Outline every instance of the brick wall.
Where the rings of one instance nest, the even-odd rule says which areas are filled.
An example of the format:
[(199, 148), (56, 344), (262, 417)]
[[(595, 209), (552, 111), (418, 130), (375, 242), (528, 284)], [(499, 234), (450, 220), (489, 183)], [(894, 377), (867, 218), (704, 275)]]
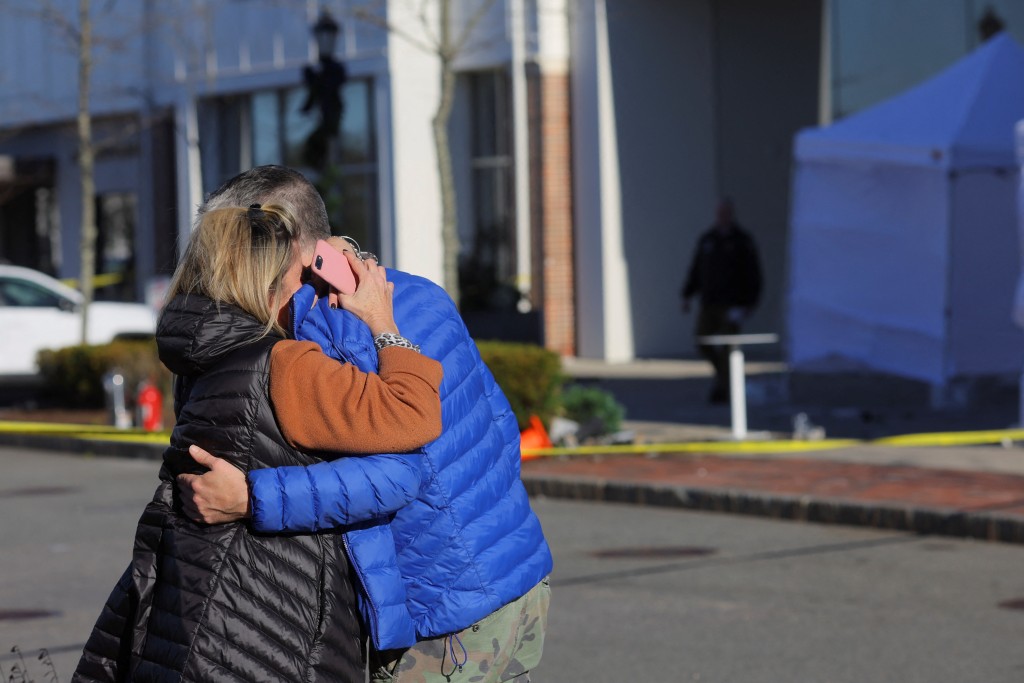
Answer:
[(527, 71), (530, 150), (531, 228), (533, 239), (533, 302), (542, 312), (544, 346), (563, 355), (575, 355), (576, 343), (574, 271), (570, 94), (568, 73), (545, 73), (532, 64)]

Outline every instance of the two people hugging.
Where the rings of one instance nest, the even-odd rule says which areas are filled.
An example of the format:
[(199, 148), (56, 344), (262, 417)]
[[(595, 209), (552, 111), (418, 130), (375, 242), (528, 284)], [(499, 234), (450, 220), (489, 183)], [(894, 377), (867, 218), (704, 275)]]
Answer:
[(202, 206), (186, 251), (176, 271), (156, 335), (161, 359), (175, 374), (175, 427), (163, 458), (157, 490), (138, 523), (132, 561), (112, 591), (86, 645), (73, 681), (364, 681), (368, 670), (371, 681), (528, 681), (542, 653), (550, 594), (551, 553), (520, 479), (519, 432), (512, 410), (477, 351), (453, 303), (440, 287), (420, 277), (384, 268), (336, 240), (358, 279), (354, 293), (320, 296), (307, 278), (316, 241), (331, 239), (325, 208), (315, 188), (296, 170), (265, 165), (240, 174), (223, 185)]

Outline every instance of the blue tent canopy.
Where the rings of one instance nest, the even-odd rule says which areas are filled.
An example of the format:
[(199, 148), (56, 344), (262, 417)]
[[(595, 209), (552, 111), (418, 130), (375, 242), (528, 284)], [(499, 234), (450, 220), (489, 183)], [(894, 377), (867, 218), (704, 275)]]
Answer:
[(1019, 372), (1024, 364), (1024, 334), (1012, 323), (1013, 299), (1020, 270), (1017, 199), (1019, 174), (1014, 141), (1015, 124), (1024, 118), (1024, 49), (1003, 33), (933, 78), (887, 101), (827, 127), (801, 132), (796, 139), (791, 218), (789, 300), (787, 352), (793, 366), (844, 369), (862, 367), (914, 378), (942, 387), (955, 378)]
[(952, 168), (1001, 167), (1015, 166), (1013, 132), (1015, 123), (1024, 116), (1024, 48), (1003, 32), (934, 77), (893, 98), (826, 127), (802, 131), (797, 138), (796, 153), (798, 158), (824, 158), (860, 156)]

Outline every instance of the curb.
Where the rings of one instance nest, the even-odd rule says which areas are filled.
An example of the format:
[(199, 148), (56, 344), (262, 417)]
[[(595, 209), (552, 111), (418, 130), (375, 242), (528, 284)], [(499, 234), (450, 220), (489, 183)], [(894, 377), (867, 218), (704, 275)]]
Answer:
[(523, 482), (530, 496), (544, 496), (558, 499), (632, 504), (764, 517), (774, 519), (869, 527), (881, 529), (1013, 543), (1024, 543), (1024, 517), (988, 512), (897, 505), (738, 490), (668, 486), (609, 480), (589, 480), (524, 474)]
[(5, 433), (0, 433), (0, 446), (56, 451), (92, 457), (97, 456), (160, 461), (167, 444), (112, 440), (100, 438), (85, 438), (69, 436)]
[[(571, 500), (632, 504), (763, 517), (773, 519), (867, 527), (916, 533), (1024, 544), (1024, 517), (989, 511), (971, 511), (822, 498), (806, 495), (781, 494), (742, 490), (673, 486), (634, 482), (533, 475), (524, 472), (522, 479), (529, 495)], [(167, 444), (108, 439), (99, 433), (95, 438), (38, 434), (0, 433), (0, 446), (56, 451), (91, 457), (98, 456), (160, 461)]]

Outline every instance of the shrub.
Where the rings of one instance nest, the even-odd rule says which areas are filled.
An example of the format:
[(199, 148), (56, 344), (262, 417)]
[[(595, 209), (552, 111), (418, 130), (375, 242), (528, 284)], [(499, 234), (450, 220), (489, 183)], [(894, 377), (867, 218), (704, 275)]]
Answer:
[(528, 426), (530, 415), (535, 413), (547, 426), (556, 408), (558, 394), (564, 378), (561, 372), (561, 359), (557, 353), (532, 344), (489, 341), (482, 341), (477, 343), (482, 358), (489, 368), (511, 404), (521, 430)]
[(565, 416), (581, 425), (581, 430), (592, 431), (594, 436), (618, 432), (625, 414), (625, 408), (618, 403), (612, 394), (599, 388), (580, 385), (572, 385), (563, 392), (560, 399), (560, 407)]
[(51, 400), (70, 407), (89, 408), (103, 407), (106, 403), (102, 380), (106, 373), (116, 368), (124, 375), (129, 408), (133, 404), (137, 386), (142, 380), (153, 379), (164, 395), (166, 404), (170, 395), (171, 383), (171, 373), (159, 362), (155, 340), (145, 340), (119, 340), (103, 345), (75, 346), (39, 352), (38, 360), (45, 389)]

